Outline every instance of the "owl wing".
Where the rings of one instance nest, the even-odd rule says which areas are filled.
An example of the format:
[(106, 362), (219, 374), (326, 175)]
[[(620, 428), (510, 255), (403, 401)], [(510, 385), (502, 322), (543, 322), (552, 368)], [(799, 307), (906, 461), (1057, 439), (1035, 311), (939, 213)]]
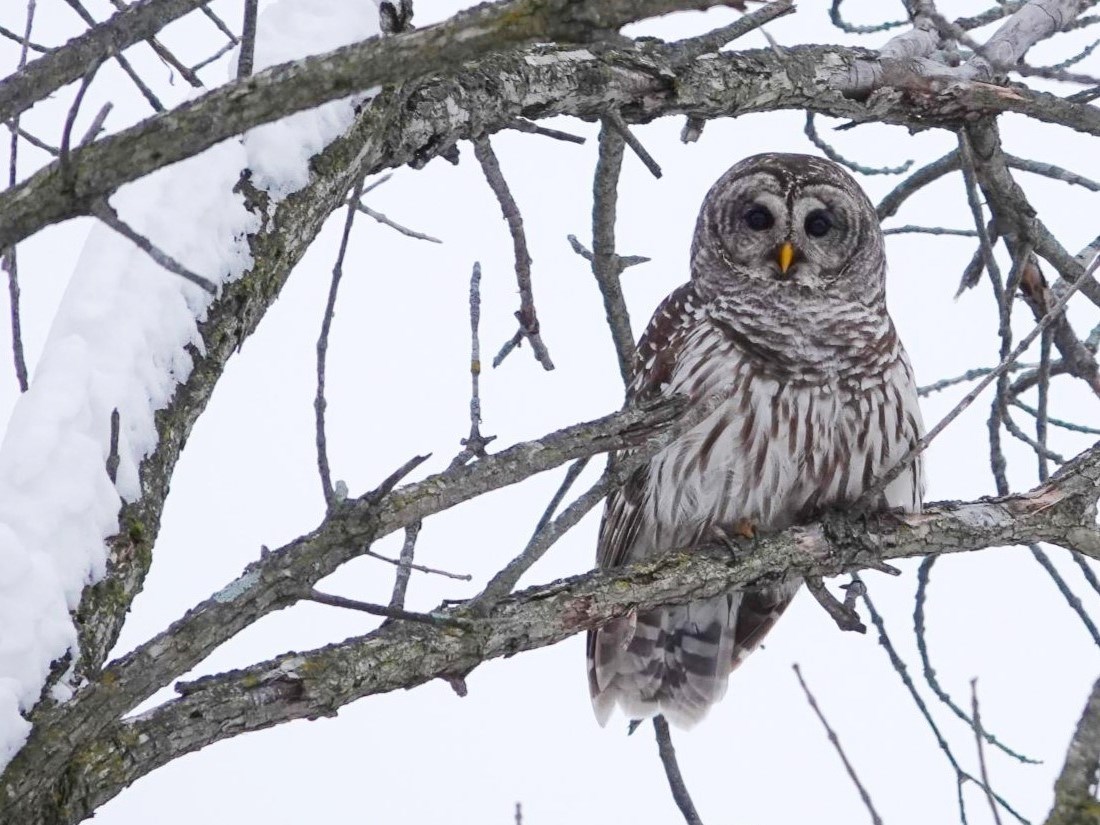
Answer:
[[(633, 380), (627, 389), (626, 404), (657, 399), (665, 394), (686, 334), (697, 319), (696, 311), (700, 303), (689, 281), (675, 290), (658, 306), (635, 351), (633, 362)], [(649, 470), (647, 465), (634, 472), (620, 488), (609, 495), (599, 533), (597, 552), (597, 566), (602, 569), (617, 567), (631, 561), (630, 550), (636, 539), (640, 527)], [(616, 461), (629, 456), (629, 450), (616, 455)]]

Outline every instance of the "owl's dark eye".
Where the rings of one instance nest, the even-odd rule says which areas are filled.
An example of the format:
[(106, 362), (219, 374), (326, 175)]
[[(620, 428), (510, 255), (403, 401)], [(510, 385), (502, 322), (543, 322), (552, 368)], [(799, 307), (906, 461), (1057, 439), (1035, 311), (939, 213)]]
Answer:
[(823, 237), (833, 226), (833, 221), (829, 213), (823, 210), (814, 210), (807, 215), (804, 224), (804, 228), (807, 234), (813, 237)]
[(744, 221), (749, 228), (755, 231), (762, 231), (771, 228), (774, 224), (774, 218), (770, 211), (764, 207), (759, 205), (754, 205), (748, 209), (744, 216)]

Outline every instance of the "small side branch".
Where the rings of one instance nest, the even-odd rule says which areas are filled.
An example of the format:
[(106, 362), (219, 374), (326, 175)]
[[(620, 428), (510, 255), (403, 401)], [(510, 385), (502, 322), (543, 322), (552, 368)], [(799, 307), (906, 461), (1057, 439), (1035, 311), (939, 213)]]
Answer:
[(115, 231), (132, 242), (163, 268), (198, 286), (211, 295), (215, 295), (217, 291), (215, 284), (206, 278), (188, 269), (156, 246), (148, 239), (133, 229), (120, 218), (117, 213), (104, 198), (92, 203), (90, 210), (91, 214)]
[[(841, 602), (830, 593), (820, 577), (807, 577), (805, 581), (806, 587), (822, 607), (833, 619), (841, 630), (865, 633), (867, 629), (852, 606), (846, 602)], [(862, 582), (857, 583), (862, 587)]]
[(608, 118), (604, 118), (599, 137), (599, 154), (593, 184), (593, 229), (592, 270), (603, 298), (606, 317), (615, 349), (621, 376), (625, 384), (629, 383), (633, 374), (634, 339), (629, 316), (620, 282), (620, 276), (625, 267), (615, 251), (615, 229), (618, 193), (617, 189), (623, 156), (624, 138), (619, 130), (611, 126)]
[(979, 779), (963, 770), (934, 720), (924, 700), (918, 692), (905, 664), (898, 653), (887, 633), (884, 620), (872, 603), (869, 594), (865, 593), (862, 597), (879, 636), (879, 641), (886, 652), (894, 669), (903, 683), (935, 738), (939, 747), (955, 772), (959, 791), (960, 818), (966, 822), (965, 802), (962, 793), (962, 785), (969, 780), (991, 795), (1001, 807), (1023, 825), (1030, 825), (1029, 821), (1016, 811), (1008, 802)]
[(534, 301), (531, 274), (531, 259), (528, 250), (522, 217), (502, 173), (499, 163), (488, 137), (482, 136), (474, 140), (475, 155), (481, 165), (485, 177), (497, 199), (512, 236), (515, 256), (515, 267), (521, 302), (520, 310), (515, 314), (520, 324), (517, 333), (504, 346), (493, 361), (493, 367), (497, 366), (525, 339), (529, 341), (536, 358), (546, 371), (554, 369), (554, 364), (542, 339)]
[[(415, 622), (440, 627), (448, 627), (468, 630), (472, 624), (469, 620), (434, 614), (417, 613), (394, 607), (369, 603), (325, 593), (312, 589), (304, 598), (309, 601), (336, 607), (355, 610), (372, 615), (393, 619)], [(183, 693), (186, 689), (186, 683), (181, 683), (177, 689)]]
[(902, 165), (895, 167), (868, 167), (846, 158), (841, 155), (827, 142), (819, 136), (816, 127), (814, 113), (807, 111), (804, 132), (808, 139), (831, 160), (861, 174), (868, 175), (882, 175), (901, 174), (909, 170), (913, 164), (912, 160), (905, 161)]
[(403, 609), (412, 568), (416, 542), (422, 526), (422, 521), (417, 521), (405, 528), (405, 539), (397, 566), (398, 568), (394, 587), (389, 606), (395, 609)]
[(971, 690), (973, 727), (975, 735), (981, 778), (985, 786), (987, 799), (995, 825), (1002, 825), (997, 804), (990, 790), (990, 786), (984, 748), (983, 735), (977, 691), (977, 678), (970, 680)]
[[(353, 205), (348, 206), (337, 257), (332, 272), (331, 283), (316, 349), (317, 369), (317, 387), (314, 401), (317, 461), (322, 490), (327, 508), (331, 510), (338, 502), (333, 486), (328, 456), (325, 417), (327, 402), (325, 394), (327, 353), (328, 343), (339, 286), (343, 275), (343, 265), (356, 212)], [(359, 179), (350, 203), (356, 204), (362, 193), (364, 181)]]
[(836, 751), (859, 794), (869, 814), (874, 825), (882, 825), (882, 820), (875, 808), (867, 790), (863, 785), (844, 751), (837, 735), (830, 725), (820, 709), (814, 696), (804, 679), (799, 665), (795, 663), (792, 667), (811, 708), (825, 729), (828, 739)]
[[(975, 731), (979, 731), (979, 727), (952, 698), (942, 686), (931, 663), (927, 640), (925, 618), (925, 608), (931, 569), (935, 562), (935, 557), (929, 557), (923, 560), (918, 570), (918, 582), (913, 619), (917, 646), (926, 682), (939, 699), (961, 720)], [(1032, 759), (1014, 750), (1003, 743), (986, 729), (980, 728), (980, 734), (983, 739), (1009, 756), (1025, 764), (1039, 764), (1038, 760)]]
[(604, 122), (614, 128), (655, 178), (661, 178), (663, 173), (660, 166), (631, 131), (618, 111), (612, 109), (604, 117)]
[(450, 468), (454, 469), (467, 463), (470, 459), (484, 457), (489, 443), (494, 440), (495, 436), (483, 436), (480, 431), (481, 415), (481, 405), (479, 383), (481, 368), (479, 333), (480, 315), (480, 291), (481, 269), (479, 262), (475, 262), (472, 269), (469, 292), (469, 312), (471, 336), (470, 369), (471, 392), (469, 406), (470, 427), (468, 436), (460, 442), (463, 448), (451, 462)]

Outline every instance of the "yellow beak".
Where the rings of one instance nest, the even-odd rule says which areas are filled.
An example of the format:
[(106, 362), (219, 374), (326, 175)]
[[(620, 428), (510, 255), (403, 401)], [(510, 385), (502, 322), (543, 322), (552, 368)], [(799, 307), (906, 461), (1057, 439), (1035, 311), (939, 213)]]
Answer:
[(794, 258), (794, 246), (789, 242), (785, 242), (780, 248), (778, 254), (778, 262), (780, 267), (781, 273), (785, 275), (789, 268)]

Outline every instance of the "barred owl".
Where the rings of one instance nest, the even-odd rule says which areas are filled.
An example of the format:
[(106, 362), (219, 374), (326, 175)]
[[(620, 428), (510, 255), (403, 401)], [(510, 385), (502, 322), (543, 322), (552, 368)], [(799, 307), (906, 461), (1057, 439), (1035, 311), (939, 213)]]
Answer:
[[(720, 403), (707, 418), (660, 451), (608, 499), (598, 538), (597, 565), (609, 568), (705, 542), (748, 525), (763, 531), (779, 530), (830, 507), (852, 502), (920, 438), (923, 429), (912, 369), (886, 308), (884, 242), (874, 208), (853, 178), (836, 165), (815, 157), (792, 154), (763, 154), (745, 159), (726, 172), (708, 192), (699, 214), (691, 250), (691, 279), (662, 301), (637, 347), (628, 401), (683, 394), (692, 403)], [(617, 704), (630, 719), (662, 714), (682, 728), (696, 723), (725, 692), (729, 674), (756, 647), (788, 605), (802, 581), (790, 579), (687, 604), (640, 611), (608, 623), (588, 636), (588, 677), (594, 709), (602, 726)], [(922, 472), (919, 459), (885, 489), (880, 506), (919, 511), (922, 498)]]

